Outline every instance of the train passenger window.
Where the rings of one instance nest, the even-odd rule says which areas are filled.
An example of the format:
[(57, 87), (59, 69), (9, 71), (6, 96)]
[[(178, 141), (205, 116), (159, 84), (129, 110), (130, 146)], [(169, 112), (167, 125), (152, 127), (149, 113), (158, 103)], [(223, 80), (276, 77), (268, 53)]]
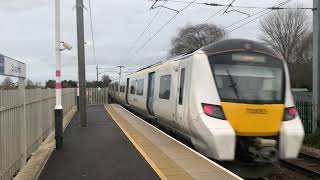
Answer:
[(182, 68), (181, 71), (180, 78), (179, 93), (179, 105), (182, 105), (183, 103), (184, 88), (185, 76), (185, 68)]
[(131, 81), (130, 85), (131, 83), (130, 90), (130, 94), (135, 94), (135, 91), (136, 81)]
[(159, 98), (162, 99), (169, 99), (170, 97), (171, 81), (171, 75), (164, 75), (160, 77), (160, 83)]
[(143, 93), (144, 83), (144, 79), (140, 79), (142, 80), (138, 80), (137, 83), (137, 90), (136, 94), (139, 95), (141, 95), (142, 97)]

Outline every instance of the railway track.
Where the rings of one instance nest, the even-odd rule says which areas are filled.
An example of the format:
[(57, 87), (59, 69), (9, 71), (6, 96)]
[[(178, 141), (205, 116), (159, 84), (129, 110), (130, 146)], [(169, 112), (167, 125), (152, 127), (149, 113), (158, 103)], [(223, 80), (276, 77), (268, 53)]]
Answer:
[(279, 161), (280, 165), (281, 165), (289, 169), (296, 171), (305, 175), (307, 175), (316, 179), (320, 179), (320, 158), (316, 157), (313, 156), (302, 152), (301, 154), (300, 152), (298, 159), (292, 160), (281, 160)]

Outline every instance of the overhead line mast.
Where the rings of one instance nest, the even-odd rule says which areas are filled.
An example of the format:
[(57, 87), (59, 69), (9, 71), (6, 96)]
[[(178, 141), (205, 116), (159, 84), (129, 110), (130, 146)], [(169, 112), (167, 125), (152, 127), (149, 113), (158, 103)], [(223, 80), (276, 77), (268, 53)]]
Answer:
[(313, 108), (312, 128), (313, 126), (312, 132), (313, 132), (317, 131), (315, 130), (320, 127), (320, 51), (319, 47), (320, 41), (320, 4), (319, 0), (313, 0), (313, 6), (315, 10), (313, 12), (313, 63), (313, 84), (312, 93)]
[(82, 127), (86, 127), (87, 125), (86, 110), (86, 86), (85, 65), (85, 61), (84, 32), (83, 7), (84, 9), (83, 0), (77, 0), (76, 3), (77, 26), (77, 31), (78, 51), (78, 61), (79, 81), (80, 101), (80, 123)]

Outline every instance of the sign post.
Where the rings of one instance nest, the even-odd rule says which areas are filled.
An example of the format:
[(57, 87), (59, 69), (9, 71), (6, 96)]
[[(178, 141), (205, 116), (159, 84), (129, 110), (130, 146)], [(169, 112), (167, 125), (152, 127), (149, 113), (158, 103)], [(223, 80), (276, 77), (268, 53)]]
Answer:
[(22, 156), (21, 158), (21, 162), (20, 167), (24, 166), (26, 162), (26, 116), (25, 97), (25, 89), (26, 69), (26, 64), (0, 54), (0, 75), (4, 76), (17, 77), (19, 78), (18, 84), (19, 94), (19, 100), (21, 105), (23, 109), (22, 114), (20, 114), (20, 140), (21, 138), (20, 147), (20, 152)]

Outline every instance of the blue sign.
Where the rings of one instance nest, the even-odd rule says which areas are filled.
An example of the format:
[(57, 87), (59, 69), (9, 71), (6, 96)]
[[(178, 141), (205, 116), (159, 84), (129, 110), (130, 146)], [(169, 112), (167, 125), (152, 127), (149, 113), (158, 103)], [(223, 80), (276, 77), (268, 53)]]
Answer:
[(4, 75), (4, 71), (5, 67), (4, 68), (5, 65), (4, 60), (4, 56), (2, 55), (0, 55), (0, 75)]

